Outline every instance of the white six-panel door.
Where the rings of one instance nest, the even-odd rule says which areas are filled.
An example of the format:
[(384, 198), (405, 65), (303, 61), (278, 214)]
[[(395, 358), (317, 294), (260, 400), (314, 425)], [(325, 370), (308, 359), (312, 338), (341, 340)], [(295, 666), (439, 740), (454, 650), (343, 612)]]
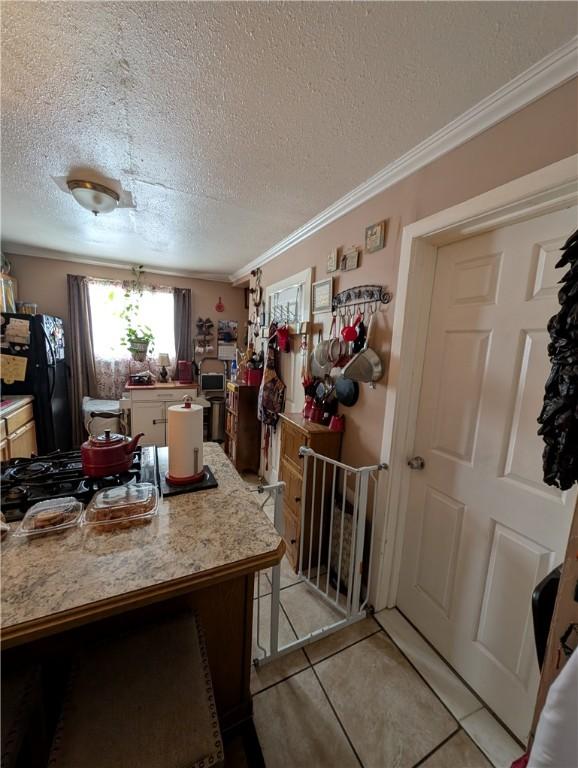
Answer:
[(577, 226), (577, 208), (573, 207), (441, 247), (438, 253), (416, 431), (415, 454), (425, 458), (424, 470), (412, 470), (398, 599), (399, 607), (497, 714), (522, 740), (527, 738), (538, 682), (531, 612), (531, 595), (534, 587), (563, 557), (575, 496), (544, 485), (541, 472), (542, 440), (536, 435), (544, 385), (549, 372), (547, 321), (558, 309), (556, 283), (562, 275), (554, 268), (561, 244)]

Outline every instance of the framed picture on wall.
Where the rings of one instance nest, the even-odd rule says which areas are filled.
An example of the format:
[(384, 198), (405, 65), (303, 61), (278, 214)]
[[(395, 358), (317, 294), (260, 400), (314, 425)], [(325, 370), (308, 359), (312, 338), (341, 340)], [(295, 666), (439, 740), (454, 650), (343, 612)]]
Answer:
[(329, 273), (337, 271), (338, 265), (338, 249), (334, 249), (327, 255), (327, 267), (326, 271)]
[(327, 278), (327, 279), (315, 282), (312, 286), (312, 312), (317, 313), (330, 312), (332, 307), (332, 278)]
[(366, 252), (370, 253), (378, 251), (384, 247), (385, 241), (385, 220), (376, 224), (368, 226), (365, 231), (365, 248)]
[(359, 264), (359, 247), (352, 247), (343, 251), (342, 256), (341, 254), (340, 269), (342, 271), (349, 271), (357, 268)]

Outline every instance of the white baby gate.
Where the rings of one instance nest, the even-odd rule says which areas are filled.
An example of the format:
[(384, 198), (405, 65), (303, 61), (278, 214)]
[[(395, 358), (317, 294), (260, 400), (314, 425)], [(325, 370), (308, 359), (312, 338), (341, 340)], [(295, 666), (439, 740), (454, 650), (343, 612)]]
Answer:
[[(255, 665), (260, 665), (311, 643), (365, 617), (370, 609), (368, 600), (371, 578), (375, 531), (377, 496), (377, 476), (379, 471), (387, 468), (386, 464), (355, 468), (316, 453), (310, 449), (303, 447), (299, 451), (304, 463), (303, 476), (298, 577), (321, 601), (332, 607), (336, 620), (318, 627), (306, 635), (279, 647), (279, 623), (282, 600), (280, 564), (271, 569), (272, 585), (268, 648), (261, 636), (261, 579), (257, 578), (256, 623), (256, 644), (264, 656), (254, 659)], [(274, 525), (280, 534), (284, 535), (283, 493), (285, 483), (279, 482), (274, 484), (255, 487), (254, 491), (267, 494), (267, 500), (274, 498)], [(372, 516), (368, 519), (368, 505), (372, 497)]]

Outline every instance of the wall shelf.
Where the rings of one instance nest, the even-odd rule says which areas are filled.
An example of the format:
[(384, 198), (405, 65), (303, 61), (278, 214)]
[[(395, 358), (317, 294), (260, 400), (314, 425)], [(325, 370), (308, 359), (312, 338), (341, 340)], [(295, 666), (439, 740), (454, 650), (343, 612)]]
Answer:
[(341, 310), (356, 307), (365, 308), (369, 305), (375, 305), (375, 310), (379, 304), (389, 304), (394, 296), (382, 286), (376, 285), (363, 285), (344, 290), (334, 296), (332, 302), (332, 311), (335, 313)]

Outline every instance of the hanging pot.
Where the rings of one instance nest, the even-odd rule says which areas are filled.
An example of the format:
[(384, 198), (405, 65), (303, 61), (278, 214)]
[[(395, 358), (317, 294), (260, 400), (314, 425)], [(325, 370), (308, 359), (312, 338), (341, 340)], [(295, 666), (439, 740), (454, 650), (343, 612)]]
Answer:
[(377, 381), (382, 378), (384, 372), (383, 365), (381, 360), (374, 350), (369, 347), (370, 336), (374, 320), (375, 313), (373, 311), (370, 316), (365, 347), (359, 352), (347, 363), (343, 369), (343, 376), (356, 382), (372, 383)]
[(323, 379), (327, 373), (328, 374), (331, 369), (331, 363), (327, 360), (326, 352), (322, 349), (322, 345), (325, 345), (329, 342), (322, 341), (322, 336), (321, 331), (319, 331), (318, 338), (318, 342), (310, 358), (310, 366), (312, 377), (319, 379)]
[(357, 337), (352, 346), (353, 353), (357, 353), (361, 351), (365, 346), (367, 335), (367, 329), (364, 322), (365, 317), (365, 313), (363, 311), (361, 321), (357, 328)]
[(336, 339), (335, 333), (336, 329), (336, 317), (334, 314), (332, 321), (328, 340), (322, 340), (322, 335), (320, 330), (318, 337), (318, 342), (314, 350), (314, 357), (319, 366), (325, 367), (331, 359), (329, 357), (332, 344)]
[(341, 330), (341, 334), (344, 341), (349, 343), (353, 342), (357, 339), (358, 333), (357, 328), (362, 319), (360, 314), (358, 314), (354, 321), (348, 325), (347, 325)]
[(310, 366), (311, 374), (314, 379), (323, 379), (327, 373), (328, 374), (331, 369), (331, 364), (329, 363), (324, 366), (319, 365), (315, 359), (314, 355), (312, 353), (310, 361)]
[(322, 333), (320, 330), (318, 333), (317, 345), (314, 348), (312, 355), (313, 359), (319, 366), (323, 366), (327, 362), (326, 355), (326, 348), (327, 342), (322, 339)]
[(336, 398), (341, 405), (348, 407), (355, 405), (359, 396), (359, 386), (357, 382), (342, 376), (342, 377), (336, 380), (335, 388)]
[(322, 381), (318, 382), (315, 392), (315, 397), (318, 402), (325, 402), (334, 389), (334, 384), (332, 380), (329, 375), (325, 375)]
[[(332, 366), (329, 372), (330, 377), (335, 380), (341, 376), (343, 366), (347, 363), (350, 358), (348, 343), (340, 339), (341, 333), (341, 327), (339, 329), (331, 343), (329, 350), (329, 361)], [(345, 316), (341, 315), (340, 318), (345, 323)]]

